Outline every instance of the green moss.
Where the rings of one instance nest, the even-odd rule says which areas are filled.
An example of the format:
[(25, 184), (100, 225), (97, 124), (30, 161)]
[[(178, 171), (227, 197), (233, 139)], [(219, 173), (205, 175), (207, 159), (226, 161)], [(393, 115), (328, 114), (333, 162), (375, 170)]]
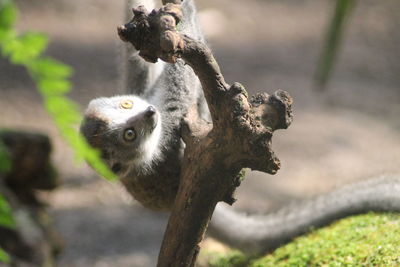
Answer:
[[(327, 227), (314, 231), (308, 235), (299, 237), (290, 243), (261, 258), (252, 261), (248, 266), (256, 267), (273, 266), (385, 266), (400, 266), (400, 214), (380, 214), (370, 213), (361, 215), (349, 217), (341, 220)], [(237, 254), (221, 256), (209, 265), (216, 267), (231, 266), (244, 266), (242, 265), (225, 265), (232, 260), (238, 261), (246, 258)]]
[(249, 265), (250, 259), (245, 256), (240, 252), (236, 250), (232, 250), (226, 254), (214, 253), (210, 252), (206, 252), (207, 255), (204, 257), (207, 257), (209, 262), (209, 266), (212, 267), (244, 267)]

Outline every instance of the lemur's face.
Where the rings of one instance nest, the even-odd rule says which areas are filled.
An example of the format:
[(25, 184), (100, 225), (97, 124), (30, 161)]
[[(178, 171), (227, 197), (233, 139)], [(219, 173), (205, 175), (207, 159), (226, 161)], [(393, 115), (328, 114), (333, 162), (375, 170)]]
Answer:
[(113, 171), (120, 176), (130, 170), (130, 168), (141, 167), (150, 164), (158, 150), (158, 145), (161, 129), (160, 120), (160, 116), (156, 108), (140, 98), (131, 95), (125, 96), (117, 96), (109, 98), (99, 98), (91, 101), (85, 113), (85, 117), (81, 127), (81, 131), (91, 146), (100, 149), (102, 157)]

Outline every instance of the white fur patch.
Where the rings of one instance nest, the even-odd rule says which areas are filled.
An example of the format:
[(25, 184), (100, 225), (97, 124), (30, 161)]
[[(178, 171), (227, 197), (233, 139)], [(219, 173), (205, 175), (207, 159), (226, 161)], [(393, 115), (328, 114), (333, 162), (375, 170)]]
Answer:
[[(89, 104), (85, 114), (86, 117), (93, 117), (98, 118), (107, 123), (110, 130), (116, 129), (127, 122), (131, 118), (146, 110), (152, 104), (150, 104), (141, 98), (133, 95), (118, 95), (120, 96), (108, 97), (110, 98), (103, 97), (92, 100)], [(140, 147), (141, 157), (134, 159), (127, 159), (127, 162), (131, 160), (134, 165), (133, 167), (149, 168), (153, 162), (159, 159), (161, 155), (159, 147), (162, 127), (161, 116), (157, 110), (158, 121), (156, 127), (148, 138), (144, 139)], [(120, 105), (127, 102), (132, 103), (132, 107), (127, 109)]]
[(161, 151), (159, 146), (161, 137), (161, 129), (162, 131), (161, 123), (161, 119), (159, 115), (159, 120), (155, 128), (149, 138), (147, 138), (145, 142), (142, 145), (143, 156), (142, 157), (142, 161), (137, 164), (146, 164), (150, 166), (153, 162), (159, 160), (161, 156)]
[[(108, 98), (104, 97), (93, 99), (89, 104), (87, 109), (85, 113), (86, 116), (94, 116), (104, 120), (109, 123), (111, 129), (115, 126), (125, 123), (130, 118), (146, 110), (146, 109), (151, 105), (139, 97), (132, 95), (122, 95)], [(131, 109), (127, 109), (121, 108), (121, 102), (125, 101), (129, 100), (133, 102), (133, 106)]]

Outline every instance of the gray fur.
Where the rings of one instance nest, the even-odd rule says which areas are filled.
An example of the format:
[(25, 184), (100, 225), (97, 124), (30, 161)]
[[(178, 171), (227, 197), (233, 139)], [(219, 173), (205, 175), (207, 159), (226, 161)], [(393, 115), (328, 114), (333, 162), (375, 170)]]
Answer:
[[(138, 51), (129, 43), (121, 42), (122, 49), (120, 49), (122, 53), (120, 62), (122, 63), (120, 69), (122, 84), (122, 92), (135, 95), (140, 96), (154, 85), (154, 81), (158, 78), (159, 73), (158, 69), (164, 64), (161, 62), (154, 64), (147, 62), (138, 55)], [(132, 7), (136, 7), (140, 5), (145, 5), (149, 9), (155, 8), (152, 0), (127, 0), (126, 3), (124, 21), (129, 21), (133, 16)]]
[(225, 206), (218, 205), (214, 213), (210, 226), (210, 232), (214, 237), (231, 246), (237, 248), (250, 254), (258, 254), (270, 251), (298, 236), (307, 232), (313, 228), (318, 228), (328, 224), (336, 220), (350, 215), (364, 213), (372, 211), (379, 212), (400, 212), (400, 176), (383, 176), (373, 179), (355, 183), (333, 192), (302, 203), (294, 203), (277, 211), (266, 215), (252, 216), (237, 212)]
[[(146, 62), (143, 58), (140, 57), (138, 52), (130, 43), (124, 43), (122, 51), (122, 63), (121, 70), (123, 85), (123, 93), (133, 94), (138, 96), (142, 96), (147, 99), (150, 93), (155, 91), (158, 87), (154, 85), (163, 71), (165, 63), (160, 61), (155, 64)], [(201, 41), (205, 41), (203, 35), (197, 22), (196, 10), (194, 5), (193, 0), (185, 0), (182, 5), (184, 14), (183, 21), (178, 26), (179, 31)], [(133, 15), (131, 9), (140, 5), (144, 5), (150, 10), (155, 6), (153, 0), (128, 0), (125, 16), (126, 21), (129, 21)], [(199, 104), (204, 106), (204, 100), (199, 98)], [(202, 95), (202, 90), (199, 90), (198, 94)], [(207, 113), (206, 109), (203, 110)]]
[[(180, 137), (180, 124), (183, 117), (187, 112), (188, 108), (193, 105), (197, 105), (202, 106), (206, 105), (204, 97), (199, 97), (202, 95), (202, 91), (199, 80), (190, 67), (180, 60), (175, 64), (171, 64), (165, 63), (164, 70), (155, 82), (154, 86), (144, 93), (143, 97), (156, 106), (162, 117), (162, 132), (161, 145), (163, 152), (164, 158), (173, 158), (180, 161), (183, 151), (183, 143)], [(194, 24), (196, 20), (196, 11), (192, 0), (185, 0), (182, 5), (184, 17), (181, 23), (178, 25), (181, 32), (199, 40), (203, 38), (196, 24)]]

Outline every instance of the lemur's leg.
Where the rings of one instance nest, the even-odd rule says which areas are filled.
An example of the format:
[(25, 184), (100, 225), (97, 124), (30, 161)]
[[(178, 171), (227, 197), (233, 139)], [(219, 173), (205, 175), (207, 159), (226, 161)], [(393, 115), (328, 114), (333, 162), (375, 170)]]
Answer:
[[(164, 63), (160, 61), (155, 64), (147, 62), (140, 57), (137, 50), (131, 45), (127, 43), (121, 43), (121, 63), (120, 70), (122, 86), (120, 93), (125, 94), (134, 94), (139, 96), (144, 94), (147, 90), (152, 87), (163, 70)], [(149, 10), (154, 9), (155, 5), (153, 0), (126, 0), (125, 16), (124, 21), (128, 21), (133, 18), (132, 8), (144, 5)]]

